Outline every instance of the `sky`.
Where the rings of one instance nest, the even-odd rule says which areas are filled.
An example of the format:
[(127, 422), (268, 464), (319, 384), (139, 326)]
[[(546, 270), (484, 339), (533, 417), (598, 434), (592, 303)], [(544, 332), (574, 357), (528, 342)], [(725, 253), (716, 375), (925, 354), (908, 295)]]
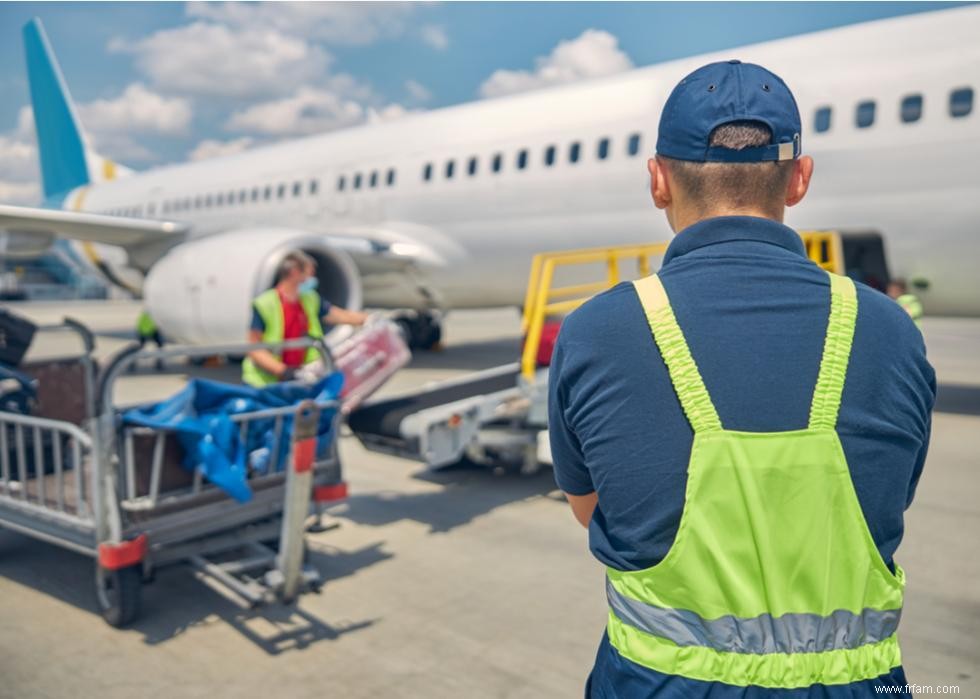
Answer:
[(946, 8), (957, 3), (896, 2), (682, 3), (599, 2), (425, 3), (34, 3), (2, 2), (0, 10), (0, 203), (36, 203), (39, 198), (37, 159), (20, 27), (33, 17), (40, 17), (59, 61), (90, 145), (99, 153), (138, 170), (168, 163), (213, 157), (280, 140), (339, 129), (374, 119), (396, 119), (409, 113), (616, 73), (668, 60), (870, 20)]

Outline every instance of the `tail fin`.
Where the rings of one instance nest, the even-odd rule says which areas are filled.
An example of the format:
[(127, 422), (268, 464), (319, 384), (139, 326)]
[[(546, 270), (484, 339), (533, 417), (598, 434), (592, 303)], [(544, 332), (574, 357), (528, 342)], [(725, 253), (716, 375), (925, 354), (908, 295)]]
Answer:
[(34, 18), (23, 27), (23, 34), (33, 111), (40, 157), (43, 191), (46, 199), (53, 196), (66, 194), (72, 189), (89, 183), (90, 178), (85, 146), (74, 106), (58, 64), (39, 19)]

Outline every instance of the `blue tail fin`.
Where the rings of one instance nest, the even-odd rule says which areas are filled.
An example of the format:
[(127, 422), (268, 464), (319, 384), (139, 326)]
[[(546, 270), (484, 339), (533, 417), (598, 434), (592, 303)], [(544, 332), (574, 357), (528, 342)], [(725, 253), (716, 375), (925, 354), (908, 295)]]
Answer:
[(35, 18), (24, 26), (23, 33), (30, 88), (40, 159), (44, 199), (57, 195), (67, 194), (71, 190), (90, 181), (84, 143), (72, 101), (58, 64), (39, 19)]

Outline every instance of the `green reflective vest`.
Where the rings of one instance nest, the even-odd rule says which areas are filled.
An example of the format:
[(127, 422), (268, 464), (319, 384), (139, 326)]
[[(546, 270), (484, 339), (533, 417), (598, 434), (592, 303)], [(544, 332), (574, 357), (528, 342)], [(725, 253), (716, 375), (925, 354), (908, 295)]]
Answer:
[(920, 320), (923, 314), (923, 310), (922, 305), (917, 296), (911, 293), (907, 293), (899, 296), (896, 301), (910, 316), (917, 325), (921, 327)]
[[(262, 342), (269, 343), (280, 343), (284, 341), (284, 316), (278, 291), (274, 287), (259, 295), (252, 303), (265, 324)], [(314, 290), (300, 294), (300, 301), (308, 319), (308, 336), (315, 338), (322, 338), (324, 334), (320, 320), (320, 311), (321, 303), (319, 295)], [(260, 387), (277, 382), (278, 378), (257, 366), (249, 357), (242, 362), (242, 381), (253, 386)], [(318, 360), (321, 356), (316, 349), (312, 347), (307, 350), (305, 360), (307, 363)], [(281, 358), (281, 353), (274, 353), (277, 357)]]
[(137, 320), (137, 333), (142, 338), (151, 338), (157, 330), (156, 325), (149, 313), (144, 309), (140, 314)]
[(608, 636), (613, 646), (628, 660), (663, 673), (733, 685), (784, 688), (847, 684), (883, 675), (902, 663), (896, 633), (903, 601), (904, 573), (898, 565), (893, 575), (878, 552), (861, 510), (835, 426), (848, 363), (857, 310), (855, 287), (848, 278), (831, 274), (831, 310), (824, 350), (806, 429), (765, 434), (725, 430), (657, 276), (633, 282), (675, 390), (694, 433), (683, 512), (674, 543), (661, 563), (641, 571), (607, 570)]

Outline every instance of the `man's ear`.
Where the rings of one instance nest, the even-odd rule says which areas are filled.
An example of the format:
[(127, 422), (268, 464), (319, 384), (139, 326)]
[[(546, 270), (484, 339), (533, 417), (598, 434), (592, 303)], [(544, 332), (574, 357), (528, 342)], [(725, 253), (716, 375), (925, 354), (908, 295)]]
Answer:
[(814, 167), (814, 162), (811, 156), (801, 156), (794, 164), (794, 169), (787, 188), (785, 200), (785, 204), (790, 207), (800, 202), (804, 197), (808, 190)]
[(669, 206), (672, 200), (672, 196), (665, 166), (662, 161), (655, 158), (648, 159), (648, 170), (650, 174), (650, 183), (651, 195), (657, 208), (664, 209)]

